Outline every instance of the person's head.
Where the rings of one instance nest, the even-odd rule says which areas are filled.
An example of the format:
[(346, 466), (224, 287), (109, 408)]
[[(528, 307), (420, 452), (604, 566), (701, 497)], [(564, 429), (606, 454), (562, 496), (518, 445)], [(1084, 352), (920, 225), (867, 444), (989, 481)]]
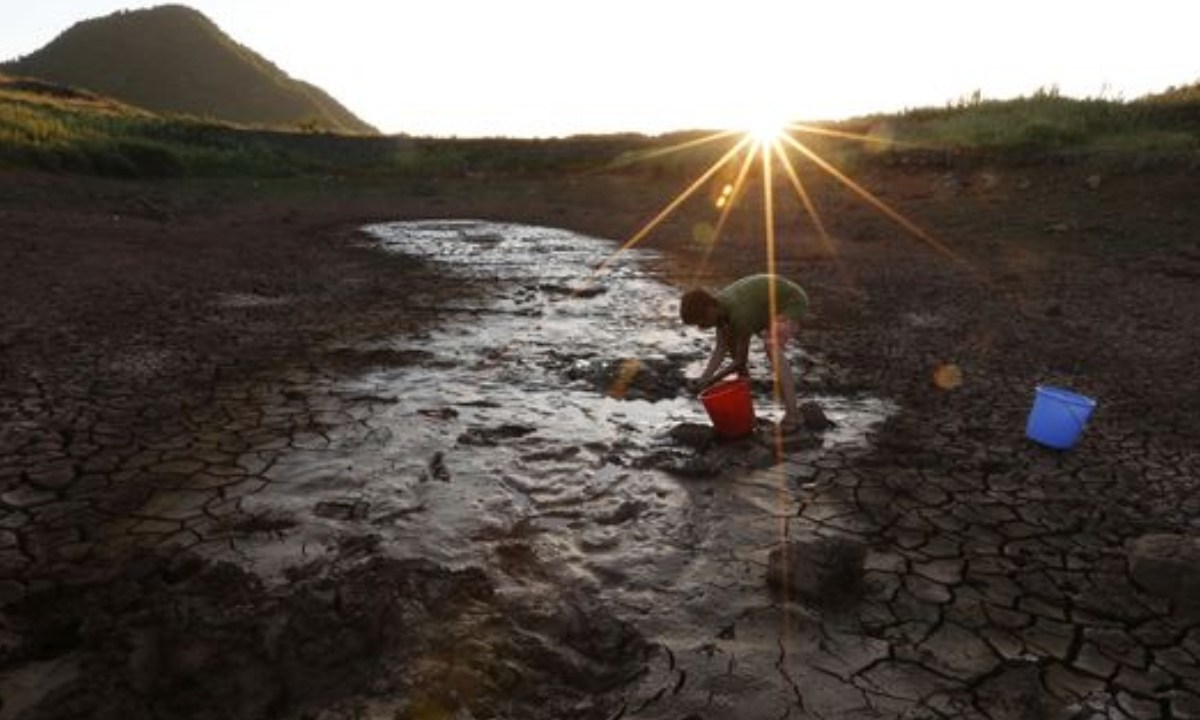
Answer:
[(697, 326), (703, 328), (711, 328), (718, 324), (720, 317), (720, 306), (715, 296), (708, 290), (701, 288), (687, 290), (682, 297), (680, 307), (680, 318), (684, 324)]

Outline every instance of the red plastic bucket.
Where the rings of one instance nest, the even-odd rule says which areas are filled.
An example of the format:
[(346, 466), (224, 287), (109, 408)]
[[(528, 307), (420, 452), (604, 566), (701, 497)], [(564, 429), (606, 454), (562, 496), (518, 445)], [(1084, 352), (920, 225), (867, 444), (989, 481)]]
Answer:
[(736, 378), (718, 383), (701, 392), (699, 396), (712, 422), (715, 432), (722, 437), (731, 438), (741, 437), (752, 432), (756, 423), (751, 394), (749, 378)]

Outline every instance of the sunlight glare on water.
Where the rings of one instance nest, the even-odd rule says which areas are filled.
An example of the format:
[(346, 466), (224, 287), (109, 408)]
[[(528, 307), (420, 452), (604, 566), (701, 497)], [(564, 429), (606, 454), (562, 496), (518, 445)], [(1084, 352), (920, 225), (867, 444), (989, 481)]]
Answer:
[[(675, 309), (672, 294), (637, 265), (638, 252), (612, 265), (603, 277), (592, 278), (592, 268), (606, 257), (608, 246), (598, 240), (554, 229), (488, 223), (439, 221), (380, 225), (369, 228), (387, 247), (440, 262), (451, 277), (464, 284), (489, 284), (494, 290), (485, 306), (451, 303), (440, 308), (450, 321), (412, 345), (440, 359), (430, 394), (405, 395), (414, 402), (457, 404), (483, 396), (503, 409), (509, 422), (536, 422), (542, 434), (561, 435), (560, 439), (578, 443), (611, 438), (612, 430), (586, 418), (638, 415), (649, 433), (665, 429), (669, 423), (698, 418), (699, 408), (685, 398), (640, 404), (614, 402), (580, 382), (573, 393), (566, 375), (588, 364), (693, 354), (699, 349), (698, 338), (687, 337), (674, 321)], [(420, 376), (429, 370), (405, 368), (396, 373)]]
[[(385, 247), (438, 262), (459, 283), (491, 286), (483, 305), (452, 301), (438, 309), (450, 319), (426, 338), (396, 340), (396, 349), (417, 349), (433, 355), (431, 367), (401, 368), (389, 372), (389, 381), (404, 386), (404, 400), (415, 407), (471, 404), (486, 398), (490, 407), (478, 409), (479, 421), (529, 423), (539, 441), (581, 444), (623, 442), (647, 447), (680, 422), (708, 422), (700, 404), (680, 388), (668, 388), (651, 403), (628, 391), (629, 376), (648, 369), (644, 363), (657, 361), (659, 368), (675, 366), (695, 378), (712, 345), (710, 334), (687, 329), (678, 320), (678, 290), (658, 280), (654, 268), (665, 262), (658, 252), (637, 248), (612, 259), (611, 243), (564, 230), (521, 225), (462, 220), (378, 224), (367, 228)], [(833, 399), (829, 411), (848, 418), (859, 411), (877, 420), (883, 408), (876, 401)], [(586, 369), (611, 366), (616, 384), (604, 394), (588, 381)], [(850, 421), (836, 443), (862, 442), (862, 423)], [(758, 400), (768, 414), (775, 409), (766, 397)], [(606, 262), (603, 274), (592, 271)]]
[[(665, 257), (639, 247), (612, 259), (613, 243), (563, 230), (470, 220), (374, 224), (366, 229), (386, 248), (437, 263), (440, 288), (452, 282), (486, 291), (430, 295), (426, 301), (436, 320), (428, 330), (380, 339), (354, 350), (367, 353), (383, 350), (409, 361), (387, 364), (340, 379), (334, 391), (340, 397), (377, 398), (354, 424), (326, 430), (320, 447), (291, 449), (271, 470), (280, 481), (255, 501), (308, 516), (321, 501), (366, 508), (370, 524), (391, 547), (454, 564), (486, 561), (491, 542), (509, 542), (515, 534), (534, 532), (536, 553), (569, 577), (619, 595), (646, 593), (646, 584), (659, 585), (663, 569), (695, 551), (686, 539), (698, 481), (663, 470), (664, 460), (696, 453), (671, 438), (671, 431), (685, 424), (708, 425), (701, 403), (684, 388), (684, 377), (697, 377), (712, 346), (711, 333), (684, 327), (678, 320), (678, 290), (663, 282)], [(866, 449), (871, 427), (888, 415), (891, 406), (877, 398), (817, 398), (838, 427), (825, 433), (818, 448), (806, 450), (805, 461), (816, 462), (822, 453)], [(347, 528), (345, 520), (319, 521), (293, 533), (292, 546), (314, 547)], [(759, 418), (776, 419), (783, 413), (760, 387), (755, 401)], [(615, 586), (603, 581), (616, 573), (628, 578)], [(612, 533), (634, 517), (633, 532)], [(645, 566), (647, 576), (632, 580), (637, 566)], [(731, 452), (747, 456), (756, 443)], [(759, 366), (760, 384), (770, 376)]]

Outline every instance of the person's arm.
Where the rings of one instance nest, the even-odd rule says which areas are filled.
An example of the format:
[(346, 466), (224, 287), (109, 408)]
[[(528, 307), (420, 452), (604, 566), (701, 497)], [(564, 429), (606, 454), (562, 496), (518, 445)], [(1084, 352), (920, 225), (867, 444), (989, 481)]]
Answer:
[[(695, 383), (695, 389), (700, 392), (717, 380), (729, 374), (736, 372), (740, 375), (748, 375), (747, 364), (749, 344), (749, 338), (741, 339), (734, 336), (731, 328), (718, 326), (716, 334), (716, 343), (712, 354), (703, 372)], [(732, 356), (732, 362), (721, 370), (717, 369), (727, 354)]]
[(719, 326), (716, 332), (716, 339), (714, 347), (704, 370), (696, 381), (696, 385), (697, 389), (703, 389), (710, 384), (717, 370), (728, 351), (728, 347), (726, 343), (725, 334)]

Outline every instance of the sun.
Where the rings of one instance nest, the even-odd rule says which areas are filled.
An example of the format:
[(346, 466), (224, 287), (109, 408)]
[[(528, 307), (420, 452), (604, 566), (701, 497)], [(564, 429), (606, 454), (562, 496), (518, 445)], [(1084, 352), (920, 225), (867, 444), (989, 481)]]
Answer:
[(745, 133), (745, 137), (759, 147), (772, 145), (781, 140), (788, 134), (791, 124), (787, 118), (788, 113), (776, 102), (754, 102), (739, 110), (740, 122), (737, 126)]
[(762, 118), (751, 121), (746, 130), (746, 135), (758, 145), (769, 145), (780, 139), (786, 133), (787, 123), (774, 118)]

